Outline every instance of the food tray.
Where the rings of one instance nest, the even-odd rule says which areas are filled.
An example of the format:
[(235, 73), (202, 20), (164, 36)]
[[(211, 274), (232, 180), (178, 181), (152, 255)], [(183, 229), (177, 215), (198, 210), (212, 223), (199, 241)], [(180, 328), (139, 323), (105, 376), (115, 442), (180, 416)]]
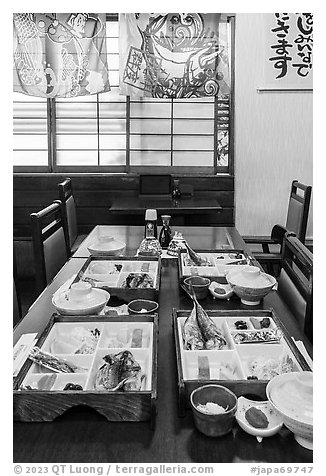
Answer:
[[(292, 371), (311, 370), (296, 348), (281, 322), (272, 310), (214, 310), (206, 311), (220, 329), (227, 343), (225, 348), (218, 350), (188, 350), (184, 349), (183, 332), (183, 325), (191, 311), (173, 309), (173, 322), (176, 352), (178, 379), (179, 405), (179, 415), (183, 416), (186, 408), (190, 408), (190, 402), (189, 398), (192, 391), (200, 386), (210, 384), (219, 384), (228, 388), (238, 396), (257, 397), (266, 399), (265, 389), (269, 379), (265, 378), (251, 379), (253, 375), (262, 376), (262, 362), (266, 360), (280, 361), (284, 358), (284, 369), (290, 358)], [(237, 344), (234, 338), (235, 333), (259, 333), (263, 331), (277, 332), (281, 334), (280, 340), (276, 343), (245, 343)], [(247, 330), (236, 330), (235, 322), (242, 320), (247, 323)], [(269, 321), (269, 326), (259, 330), (260, 323), (264, 319)], [(254, 370), (254, 362), (258, 362), (259, 366)]]
[[(157, 301), (160, 287), (161, 257), (114, 257), (90, 256), (85, 263), (75, 278), (74, 282), (83, 281), (91, 282), (94, 287), (98, 287), (107, 290), (111, 295), (128, 303), (132, 300), (141, 298)], [(140, 287), (136, 288), (124, 287), (127, 285), (134, 285), (130, 278), (135, 275), (144, 277), (148, 287)]]
[[(14, 381), (14, 421), (52, 421), (71, 407), (82, 405), (90, 406), (111, 421), (150, 421), (152, 429), (155, 423), (157, 390), (157, 348), (158, 320), (156, 314), (140, 316), (132, 315), (108, 318), (104, 316), (85, 316), (73, 317), (54, 314), (36, 344), (42, 351), (51, 353), (79, 367), (75, 373), (57, 373), (33, 362), (28, 358)], [(104, 363), (103, 357), (108, 354), (114, 355), (124, 350), (129, 350), (141, 367), (141, 373), (145, 375), (142, 381), (140, 390), (128, 391), (121, 389), (114, 391), (96, 389), (94, 384), (97, 371)], [(85, 347), (77, 337), (92, 330), (97, 339), (91, 339), (92, 345)], [(82, 390), (63, 390), (68, 383), (82, 385)]]
[(242, 250), (218, 250), (214, 251), (208, 250), (196, 251), (196, 254), (207, 260), (207, 264), (198, 266), (191, 261), (188, 255), (188, 251), (185, 249), (181, 249), (178, 258), (179, 281), (183, 281), (185, 277), (200, 275), (211, 279), (221, 283), (225, 283), (227, 282), (225, 278), (226, 271), (243, 266), (252, 265), (252, 260), (247, 253)]

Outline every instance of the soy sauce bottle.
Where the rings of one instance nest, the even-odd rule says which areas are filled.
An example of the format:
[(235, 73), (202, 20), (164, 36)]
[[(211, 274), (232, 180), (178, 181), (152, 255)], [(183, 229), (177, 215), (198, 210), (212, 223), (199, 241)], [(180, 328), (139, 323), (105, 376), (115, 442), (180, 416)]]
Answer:
[(163, 249), (167, 249), (171, 240), (172, 240), (172, 233), (171, 228), (169, 223), (170, 223), (171, 216), (169, 215), (163, 215), (161, 216), (163, 223), (163, 224), (162, 228), (160, 232), (159, 239), (160, 244)]
[(154, 209), (147, 209), (145, 213), (145, 238), (149, 239), (152, 238), (156, 238), (157, 240), (157, 211)]
[(179, 181), (180, 180), (176, 179), (174, 180), (174, 184), (172, 192), (172, 198), (173, 200), (177, 200), (181, 198), (181, 193), (179, 185)]

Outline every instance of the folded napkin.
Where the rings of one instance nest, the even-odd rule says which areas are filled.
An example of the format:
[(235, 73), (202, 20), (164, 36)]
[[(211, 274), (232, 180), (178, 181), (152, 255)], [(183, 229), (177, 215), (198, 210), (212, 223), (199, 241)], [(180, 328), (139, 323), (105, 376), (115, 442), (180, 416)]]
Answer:
[(292, 339), (294, 342), (296, 346), (301, 353), (308, 364), (313, 371), (313, 362), (306, 349), (302, 341), (301, 340), (297, 340), (297, 342), (292, 336)]
[(28, 334), (23, 334), (17, 342), (14, 347), (13, 352), (13, 377), (16, 377), (29, 355), (30, 350), (35, 344), (37, 340), (37, 333), (32, 333)]
[(53, 297), (55, 297), (59, 295), (65, 291), (67, 291), (75, 279), (76, 278), (76, 274), (74, 274), (64, 283), (63, 283), (53, 295)]

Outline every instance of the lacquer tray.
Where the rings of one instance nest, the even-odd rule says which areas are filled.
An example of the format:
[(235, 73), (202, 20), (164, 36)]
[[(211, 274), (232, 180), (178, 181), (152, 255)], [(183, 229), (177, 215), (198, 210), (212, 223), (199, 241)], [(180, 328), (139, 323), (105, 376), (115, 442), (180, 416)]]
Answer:
[[(89, 316), (71, 317), (54, 314), (36, 344), (41, 350), (63, 358), (82, 369), (74, 373), (57, 373), (40, 366), (28, 358), (14, 381), (14, 420), (31, 422), (38, 421), (52, 421), (71, 407), (79, 405), (86, 405), (94, 409), (111, 421), (149, 421), (153, 429), (155, 424), (157, 389), (157, 354), (158, 322), (157, 315), (131, 315), (108, 318), (104, 316)], [(95, 380), (97, 371), (104, 363), (103, 356), (110, 354), (116, 354), (123, 350), (129, 350), (140, 365), (144, 376), (140, 391), (124, 391), (120, 389), (116, 391), (100, 390), (95, 389)], [(93, 353), (61, 353), (67, 350), (62, 348), (75, 340), (75, 336), (80, 334), (81, 330), (100, 332)], [(49, 375), (47, 382), (52, 379), (55, 373), (55, 380), (51, 388), (41, 389), (44, 385), (44, 376)], [(82, 390), (63, 390), (68, 383), (81, 385)]]
[[(221, 330), (227, 343), (226, 347), (220, 350), (188, 350), (184, 349), (183, 330), (183, 325), (190, 311), (173, 309), (173, 322), (175, 342), (178, 379), (179, 409), (179, 415), (183, 416), (186, 408), (190, 408), (190, 402), (189, 398), (192, 391), (200, 386), (210, 384), (218, 384), (227, 387), (238, 396), (257, 397), (266, 400), (265, 389), (269, 379), (251, 379), (255, 375), (263, 375), (257, 372), (264, 360), (282, 361), (280, 360), (290, 358), (293, 365), (292, 371), (311, 370), (294, 345), (282, 323), (272, 310), (214, 310), (206, 311)], [(255, 333), (267, 329), (275, 331), (280, 330), (282, 337), (278, 343), (236, 343), (235, 336), (240, 333)], [(238, 330), (234, 323), (240, 320), (247, 322), (247, 330)], [(264, 318), (269, 320), (270, 324), (269, 328), (259, 329), (260, 323)], [(254, 371), (255, 362), (259, 364)]]
[[(119, 257), (90, 256), (85, 263), (75, 278), (74, 282), (85, 280), (91, 282), (92, 285), (106, 290), (113, 296), (123, 300), (128, 303), (132, 300), (141, 298), (157, 301), (160, 287), (161, 261), (160, 257)], [(150, 287), (142, 288), (132, 288), (124, 287), (124, 285), (131, 275), (146, 275), (150, 281)]]
[(207, 277), (217, 282), (226, 283), (225, 275), (227, 271), (242, 266), (252, 265), (252, 260), (247, 253), (242, 250), (207, 250), (196, 251), (197, 254), (207, 260), (207, 264), (198, 266), (191, 262), (186, 249), (181, 249), (178, 255), (178, 264), (179, 280), (183, 281), (184, 278), (197, 275)]

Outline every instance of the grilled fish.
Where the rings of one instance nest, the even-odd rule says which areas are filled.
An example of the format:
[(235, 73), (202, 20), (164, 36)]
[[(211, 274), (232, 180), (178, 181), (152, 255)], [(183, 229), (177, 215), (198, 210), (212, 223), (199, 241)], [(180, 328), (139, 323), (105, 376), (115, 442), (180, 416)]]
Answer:
[[(194, 307), (191, 313), (187, 319), (184, 327), (186, 348), (191, 350), (198, 349), (220, 349), (227, 346), (227, 342), (220, 331), (198, 302), (192, 287), (191, 285), (189, 290), (183, 284), (182, 287), (187, 293), (194, 303)], [(195, 335), (201, 338), (202, 343), (202, 347), (187, 347), (188, 340), (190, 340), (190, 345), (192, 344)], [(188, 325), (192, 324), (192, 327), (186, 332), (186, 324), (189, 318), (190, 322)], [(199, 331), (199, 334), (196, 330), (196, 327)], [(197, 343), (197, 339), (195, 339), (195, 344)]]
[(108, 354), (102, 358), (105, 362), (99, 369), (96, 375), (95, 384), (95, 390), (108, 390), (113, 391), (118, 389), (124, 383), (121, 383), (120, 374), (121, 362), (117, 355), (112, 355)]
[(137, 391), (141, 390), (142, 381), (145, 376), (142, 373), (141, 367), (139, 363), (135, 359), (130, 351), (123, 351), (120, 358), (121, 362), (121, 370), (120, 377), (124, 380), (123, 387), (123, 391)]
[(226, 346), (227, 346), (227, 342), (223, 336), (221, 332), (213, 321), (198, 302), (196, 298), (194, 298), (194, 302), (196, 310), (196, 314), (198, 325), (204, 339), (205, 343), (205, 348), (209, 350), (212, 349), (221, 349)]
[(115, 391), (119, 389), (126, 391), (136, 391), (141, 389), (142, 380), (145, 377), (142, 373), (141, 366), (134, 358), (131, 352), (126, 350), (127, 351), (122, 351), (114, 355), (109, 354), (103, 357), (105, 363), (100, 368), (97, 373), (95, 381), (95, 388), (98, 390), (106, 390)]
[(121, 362), (120, 375), (121, 379), (132, 377), (134, 377), (140, 370), (141, 372), (141, 367), (139, 364), (134, 358), (131, 352), (126, 350), (116, 354), (116, 357), (119, 357)]
[(193, 263), (198, 266), (201, 266), (206, 264), (206, 260), (203, 258), (193, 250), (192, 249), (185, 240), (186, 249), (187, 247), (188, 254)]
[(184, 330), (184, 338), (185, 348), (188, 350), (200, 350), (204, 348), (204, 342), (202, 334), (198, 325), (196, 314), (196, 307), (194, 302), (193, 308), (190, 314), (187, 318), (185, 322), (183, 332)]
[(141, 390), (142, 382), (145, 377), (146, 376), (141, 373), (141, 369), (135, 373), (137, 374), (132, 377), (128, 377), (130, 378), (125, 379), (123, 386), (124, 391), (139, 391)]
[(129, 273), (122, 285), (122, 287), (127, 288), (135, 289), (146, 288), (152, 288), (154, 284), (153, 281), (152, 277), (147, 273)]

